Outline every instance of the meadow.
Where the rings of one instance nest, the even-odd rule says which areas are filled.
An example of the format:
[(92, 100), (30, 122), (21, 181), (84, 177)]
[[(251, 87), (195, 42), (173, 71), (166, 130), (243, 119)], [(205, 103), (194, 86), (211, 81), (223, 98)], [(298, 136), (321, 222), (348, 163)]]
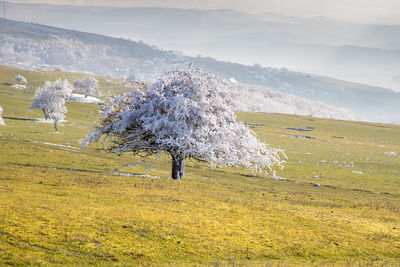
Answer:
[[(351, 266), (400, 266), (400, 125), (330, 120), (291, 115), (236, 112), (239, 120), (249, 124), (259, 138), (274, 147), (284, 149), (288, 158), (283, 170), (277, 169), (276, 176), (260, 176), (240, 168), (211, 168), (203, 163), (187, 161), (187, 171), (181, 182), (170, 180), (170, 160), (168, 156), (154, 162), (151, 170), (146, 172), (146, 164), (120, 169), (121, 174), (111, 173), (127, 163), (142, 160), (128, 155), (120, 156), (104, 152), (100, 145), (82, 149), (80, 142), (94, 126), (99, 105), (67, 102), (68, 114), (56, 133), (52, 124), (34, 121), (44, 116), (37, 110), (29, 110), (35, 89), (45, 81), (63, 77), (71, 81), (84, 75), (60, 72), (33, 72), (0, 66), (0, 102), (6, 127), (0, 127), (0, 265), (52, 265), (191, 266), (195, 265), (234, 266), (306, 265)], [(102, 91), (121, 92), (127, 90), (118, 81), (98, 77)], [(24, 75), (32, 86), (27, 92), (10, 87), (11, 80), (18, 74)]]

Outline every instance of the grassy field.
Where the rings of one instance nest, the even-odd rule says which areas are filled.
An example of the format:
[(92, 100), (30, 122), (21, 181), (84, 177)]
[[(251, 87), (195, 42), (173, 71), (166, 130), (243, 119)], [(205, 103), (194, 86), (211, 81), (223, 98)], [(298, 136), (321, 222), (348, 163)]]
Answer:
[[(400, 156), (393, 156), (389, 152), (400, 154), (400, 126), (329, 120), (287, 115), (254, 113), (237, 113), (241, 121), (255, 123), (254, 130), (260, 139), (275, 147), (284, 149), (288, 159), (284, 169), (276, 172), (286, 180), (275, 180), (270, 177), (259, 177), (242, 169), (226, 168), (212, 169), (201, 163), (187, 161), (186, 177), (180, 182), (169, 180), (170, 162), (168, 157), (155, 162), (151, 171), (145, 172), (145, 164), (135, 168), (125, 167), (121, 171), (149, 177), (138, 177), (119, 175), (109, 173), (122, 165), (139, 160), (126, 155), (121, 157), (93, 148), (88, 149), (80, 148), (79, 140), (85, 138), (96, 120), (97, 105), (69, 102), (66, 120), (56, 134), (52, 124), (36, 122), (31, 119), (42, 117), (42, 112), (29, 110), (35, 86), (41, 85), (46, 79), (65, 77), (72, 81), (81, 75), (56, 72), (29, 72), (0, 66), (0, 104), (4, 110), (3, 117), (8, 127), (0, 127), (0, 265), (159, 265), (267, 266), (272, 265), (361, 265), (400, 266)], [(32, 83), (32, 89), (25, 93), (7, 85), (20, 72)], [(103, 92), (110, 86), (115, 91), (125, 90), (114, 80), (100, 79)], [(307, 127), (310, 131), (291, 129)]]

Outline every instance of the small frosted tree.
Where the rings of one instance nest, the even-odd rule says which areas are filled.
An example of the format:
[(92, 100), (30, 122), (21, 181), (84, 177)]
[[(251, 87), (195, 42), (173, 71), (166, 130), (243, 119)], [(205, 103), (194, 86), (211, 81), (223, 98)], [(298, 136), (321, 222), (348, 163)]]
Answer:
[(98, 96), (100, 95), (98, 85), (98, 80), (94, 78), (90, 77), (88, 77), (83, 79), (75, 81), (74, 84), (74, 88), (84, 93), (86, 99), (88, 95), (96, 96)]
[(281, 165), (279, 150), (274, 149), (257, 140), (254, 133), (242, 123), (238, 122), (235, 115), (229, 106), (230, 102), (225, 91), (227, 83), (217, 77), (199, 70), (189, 70), (168, 72), (150, 87), (145, 86), (130, 93), (119, 96), (111, 100), (110, 104), (103, 107), (101, 113), (100, 124), (86, 137), (86, 145), (100, 140), (102, 136), (106, 137), (104, 141), (109, 150), (121, 154), (128, 152), (147, 155), (165, 152), (172, 156), (172, 178), (179, 180), (184, 175), (185, 159), (190, 158), (207, 162), (213, 166), (219, 165), (232, 166), (243, 166), (251, 170), (261, 172), (269, 172), (271, 165)]
[(1, 106), (0, 107), (0, 126), (4, 126), (7, 124), (5, 124), (3, 119), (2, 116), (3, 110)]
[(27, 79), (23, 76), (19, 74), (20, 75), (18, 75), (12, 80), (15, 81), (18, 83), (19, 86), (21, 83), (26, 83), (24, 84), (28, 83)]
[(71, 95), (72, 91), (72, 85), (66, 80), (60, 80), (60, 79), (53, 82), (47, 81), (45, 82), (44, 86), (37, 88), (32, 106), (29, 108), (33, 109), (37, 108), (42, 111), (46, 120), (53, 119), (55, 129), (57, 132), (57, 126), (58, 122), (64, 119), (67, 111), (65, 104), (66, 99)]

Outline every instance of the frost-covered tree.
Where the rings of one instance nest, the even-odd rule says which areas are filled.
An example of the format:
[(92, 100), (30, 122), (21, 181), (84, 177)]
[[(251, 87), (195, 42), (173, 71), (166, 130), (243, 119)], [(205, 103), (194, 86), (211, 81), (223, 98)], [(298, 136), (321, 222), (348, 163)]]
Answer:
[(230, 88), (229, 93), (232, 99), (233, 104), (232, 106), (235, 111), (258, 112), (275, 113), (292, 114), (315, 117), (348, 120), (361, 120), (363, 118), (346, 110), (335, 107), (318, 101), (314, 101), (299, 97), (291, 94), (260, 86), (244, 84), (233, 83)]
[(0, 126), (5, 126), (4, 119), (3, 121), (2, 114), (3, 110), (1, 106), (0, 107)]
[(144, 86), (130, 93), (119, 96), (111, 100), (110, 104), (104, 106), (101, 112), (100, 124), (86, 137), (86, 145), (100, 140), (102, 136), (106, 137), (104, 141), (109, 150), (121, 154), (128, 152), (139, 154), (144, 151), (145, 155), (166, 152), (172, 156), (172, 178), (180, 180), (184, 173), (185, 159), (190, 158), (207, 162), (213, 166), (219, 165), (232, 166), (243, 166), (251, 170), (261, 172), (267, 172), (272, 165), (281, 165), (279, 150), (271, 148), (266, 144), (258, 141), (254, 133), (242, 123), (238, 122), (234, 113), (230, 108), (230, 102), (226, 92), (227, 83), (217, 77), (199, 70), (188, 69), (184, 71), (176, 71), (167, 73), (160, 77), (155, 83), (148, 87)]
[(97, 96), (99, 95), (98, 80), (94, 78), (90, 77), (88, 77), (83, 79), (75, 81), (74, 84), (74, 88), (84, 93), (85, 97), (89, 96), (87, 95)]
[(54, 121), (54, 127), (57, 132), (57, 125), (59, 121), (64, 119), (67, 111), (65, 104), (66, 99), (71, 95), (72, 91), (72, 85), (66, 80), (60, 80), (60, 79), (53, 82), (47, 81), (45, 82), (44, 86), (37, 88), (32, 106), (29, 108), (33, 109), (37, 108), (41, 110), (44, 115), (46, 120), (50, 119)]
[(15, 81), (20, 85), (22, 83), (28, 83), (27, 79), (23, 76), (19, 74), (20, 75), (18, 75), (12, 80)]

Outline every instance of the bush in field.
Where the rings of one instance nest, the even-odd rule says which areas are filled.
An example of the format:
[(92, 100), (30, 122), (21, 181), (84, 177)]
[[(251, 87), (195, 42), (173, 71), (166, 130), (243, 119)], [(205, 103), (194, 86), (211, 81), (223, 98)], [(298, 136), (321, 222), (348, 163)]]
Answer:
[(4, 119), (3, 121), (2, 114), (3, 110), (1, 106), (0, 107), (0, 126), (5, 126)]
[(41, 110), (44, 115), (46, 120), (50, 119), (54, 121), (54, 127), (57, 132), (57, 123), (65, 118), (65, 114), (67, 111), (65, 104), (66, 99), (71, 95), (72, 91), (72, 85), (68, 81), (64, 80), (57, 80), (53, 82), (46, 81), (44, 86), (37, 88), (32, 106), (29, 108), (33, 109), (37, 108)]
[(86, 137), (86, 145), (100, 140), (102, 136), (107, 136), (105, 142), (110, 146), (109, 150), (122, 154), (130, 151), (136, 154), (143, 152), (147, 155), (165, 152), (172, 156), (172, 178), (180, 180), (184, 173), (185, 159), (190, 158), (207, 162), (213, 166), (219, 165), (232, 166), (243, 166), (249, 169), (260, 172), (267, 172), (271, 165), (281, 165), (279, 150), (270, 148), (265, 144), (258, 141), (253, 132), (243, 124), (237, 121), (236, 116), (230, 108), (230, 101), (225, 90), (228, 84), (217, 77), (199, 70), (185, 70), (166, 73), (149, 87), (144, 85), (139, 89), (112, 99), (110, 104), (103, 107), (100, 124)]
[(22, 75), (18, 75), (12, 80), (15, 81), (18, 83), (19, 86), (21, 83), (26, 83), (24, 84), (28, 83), (27, 79), (23, 76)]
[(74, 88), (84, 93), (85, 97), (86, 97), (89, 95), (95, 96), (99, 96), (100, 95), (98, 85), (98, 80), (94, 78), (90, 77), (88, 77), (83, 79), (75, 81), (74, 84)]

